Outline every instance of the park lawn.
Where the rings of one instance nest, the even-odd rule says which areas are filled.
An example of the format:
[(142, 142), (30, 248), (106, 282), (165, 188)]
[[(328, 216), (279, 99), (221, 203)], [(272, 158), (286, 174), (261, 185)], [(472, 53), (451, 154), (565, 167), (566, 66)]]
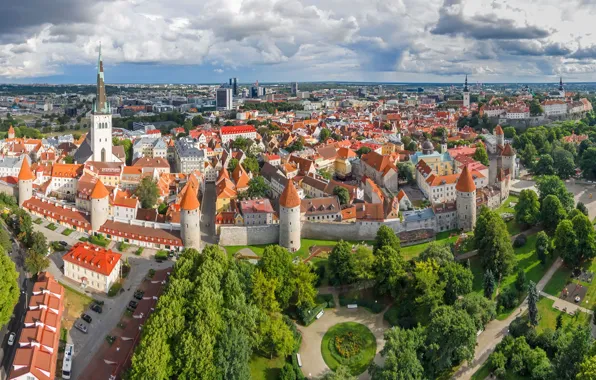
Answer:
[(92, 298), (62, 283), (61, 284), (65, 290), (65, 312), (63, 318), (63, 327), (69, 330), (71, 329), (75, 321), (90, 305), (93, 301)]
[[(413, 245), (405, 247), (401, 247), (401, 253), (405, 260), (409, 260), (416, 257), (426, 249), (431, 242), (424, 243)], [(458, 235), (453, 231), (444, 231), (437, 234), (436, 237), (435, 242), (442, 244), (449, 244), (454, 243), (458, 240)], [(450, 236), (451, 234), (455, 234), (455, 236)]]
[[(586, 282), (580, 281), (580, 284), (587, 287), (588, 289), (585, 297), (582, 301), (582, 306), (588, 309), (593, 309), (596, 304), (596, 275), (591, 284)], [(583, 270), (590, 271), (596, 273), (596, 258), (591, 261), (583, 264)]]
[(250, 370), (251, 374), (251, 379), (256, 380), (277, 380), (282, 367), (285, 365), (285, 361), (283, 357), (279, 357), (271, 359), (266, 358), (255, 354), (253, 354), (249, 363)]
[(539, 334), (548, 328), (552, 330), (556, 330), (556, 320), (559, 314), (563, 314), (563, 327), (573, 325), (589, 325), (591, 317), (588, 313), (580, 312), (573, 316), (553, 308), (554, 300), (543, 297), (542, 296), (537, 304), (539, 319), (536, 329)]
[(546, 293), (558, 297), (565, 286), (569, 282), (569, 278), (571, 274), (571, 270), (565, 266), (561, 266), (553, 275), (549, 282), (546, 285), (543, 290)]
[(501, 205), (501, 206), (494, 211), (498, 214), (507, 213), (515, 214), (514, 208), (510, 205), (512, 203), (510, 202), (517, 203), (519, 199), (519, 197), (515, 195), (510, 195)]

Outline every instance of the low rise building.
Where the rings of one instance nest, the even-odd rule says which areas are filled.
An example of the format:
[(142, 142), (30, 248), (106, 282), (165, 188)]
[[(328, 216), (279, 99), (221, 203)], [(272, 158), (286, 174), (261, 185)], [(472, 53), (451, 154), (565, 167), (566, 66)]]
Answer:
[(63, 256), (64, 264), (64, 276), (78, 283), (85, 287), (89, 287), (98, 291), (107, 293), (112, 286), (118, 279), (120, 275), (121, 263), (120, 259), (122, 255), (101, 247), (86, 243), (81, 242), (76, 244)]

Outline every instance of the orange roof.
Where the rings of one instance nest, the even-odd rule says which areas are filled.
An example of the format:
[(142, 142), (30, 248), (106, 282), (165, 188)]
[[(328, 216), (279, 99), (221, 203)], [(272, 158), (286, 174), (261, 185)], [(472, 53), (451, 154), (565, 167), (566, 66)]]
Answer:
[(59, 163), (53, 165), (52, 170), (52, 177), (72, 178), (76, 178), (82, 175), (84, 167), (84, 164), (57, 164)]
[(29, 180), (33, 180), (35, 177), (31, 170), (29, 162), (27, 158), (24, 158), (23, 161), (18, 177), (18, 180), (22, 180), (24, 181)]
[(495, 135), (503, 135), (504, 133), (502, 127), (499, 125), (497, 125), (495, 129)]
[(288, 181), (281, 195), (279, 200), (279, 204), (284, 207), (289, 208), (299, 207), (301, 204), (301, 200), (296, 189), (292, 180), (288, 180)]
[(72, 247), (70, 251), (63, 256), (63, 260), (101, 274), (105, 276), (109, 276), (114, 268), (115, 268), (122, 255), (113, 251), (87, 243), (79, 242)]
[(472, 192), (476, 190), (476, 186), (467, 165), (465, 165), (461, 173), (458, 182), (457, 180), (456, 189), (457, 191), (466, 192)]
[(181, 201), (180, 204), (181, 209), (189, 211), (198, 209), (200, 206), (197, 195), (197, 191), (192, 184), (192, 182), (188, 182), (186, 186), (187, 188)]
[(236, 185), (237, 189), (242, 189), (248, 187), (249, 185), (250, 178), (240, 163), (239, 163), (234, 170), (232, 174), (232, 176)]
[(8, 134), (15, 134), (15, 131), (12, 125), (10, 125), (8, 132)]
[(514, 154), (514, 153), (510, 144), (508, 144), (510, 143), (506, 144), (503, 150), (502, 155), (503, 156), (513, 156)]
[(91, 199), (101, 199), (106, 197), (109, 196), (109, 192), (103, 183), (100, 179), (98, 179), (90, 196)]

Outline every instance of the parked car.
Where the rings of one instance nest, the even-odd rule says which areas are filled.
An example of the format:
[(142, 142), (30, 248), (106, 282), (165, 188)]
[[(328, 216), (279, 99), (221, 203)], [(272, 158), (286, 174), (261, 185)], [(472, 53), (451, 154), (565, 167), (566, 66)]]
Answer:
[(144, 292), (140, 290), (137, 290), (134, 294), (134, 298), (138, 299), (136, 300), (141, 300), (143, 298)]
[(137, 308), (138, 304), (138, 302), (133, 300), (131, 301), (130, 301), (128, 305), (129, 305), (130, 308), (135, 309)]
[(169, 251), (168, 256), (169, 258), (173, 258), (175, 255), (173, 251)]
[(163, 263), (163, 260), (161, 259), (156, 259), (156, 262), (159, 263)]
[(89, 308), (93, 311), (97, 313), (102, 313), (102, 308), (101, 306), (97, 304), (94, 304)]
[(59, 244), (65, 247), (69, 244), (65, 241), (60, 241)]
[(17, 333), (14, 332), (10, 333), (10, 334), (8, 338), (8, 342), (7, 342), (9, 346), (12, 346), (14, 343), (16, 338), (16, 334)]
[(86, 325), (85, 325), (81, 322), (75, 324), (75, 328), (76, 328), (82, 332), (86, 334), (87, 334), (88, 330)]
[(83, 313), (81, 316), (81, 320), (82, 318), (85, 322), (90, 323), (92, 322), (92, 317), (90, 315)]

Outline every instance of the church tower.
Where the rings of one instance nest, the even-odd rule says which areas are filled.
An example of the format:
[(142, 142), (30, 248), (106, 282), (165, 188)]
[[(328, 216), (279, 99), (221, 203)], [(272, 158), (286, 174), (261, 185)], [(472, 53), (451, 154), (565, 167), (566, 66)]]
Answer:
[(462, 171), (456, 185), (456, 209), (458, 225), (459, 228), (465, 231), (469, 231), (474, 229), (476, 222), (476, 186), (467, 164)]
[(562, 80), (562, 76), (560, 77), (559, 90), (559, 96), (565, 98), (565, 92)]
[(448, 145), (447, 141), (448, 141), (447, 137), (447, 133), (444, 131), (442, 135), (441, 142), (441, 153), (446, 153), (448, 149)]
[(105, 186), (100, 179), (98, 179), (90, 195), (91, 207), (91, 223), (92, 231), (97, 232), (101, 227), (107, 221), (109, 214), (109, 192)]
[(504, 148), (501, 154), (502, 162), (502, 169), (509, 170), (510, 178), (512, 179), (516, 178), (516, 154), (513, 149), (509, 143), (507, 143)]
[(467, 108), (471, 107), (470, 106), (470, 94), (468, 86), (468, 80), (467, 75), (466, 75), (464, 87), (463, 92), (463, 106)]
[(280, 224), (279, 245), (288, 249), (290, 252), (294, 252), (301, 248), (301, 214), (300, 210), (301, 200), (292, 180), (289, 179), (279, 199), (280, 211)]
[(22, 165), (20, 171), (18, 175), (18, 203), (19, 207), (22, 207), (23, 203), (28, 200), (32, 198), (32, 191), (33, 181), (35, 177), (30, 167), (29, 161), (27, 157), (23, 157)]
[(200, 216), (200, 204), (198, 200), (198, 191), (190, 182), (186, 185), (186, 189), (180, 203), (180, 213), (181, 237), (183, 242), (184, 248), (193, 248), (200, 251), (201, 245)]
[(90, 140), (92, 155), (89, 160), (93, 161), (108, 162), (113, 162), (112, 145), (112, 117), (110, 104), (106, 96), (104, 78), (103, 63), (101, 53), (101, 44), (99, 50), (97, 80), (97, 94), (93, 104), (93, 111), (91, 117)]

